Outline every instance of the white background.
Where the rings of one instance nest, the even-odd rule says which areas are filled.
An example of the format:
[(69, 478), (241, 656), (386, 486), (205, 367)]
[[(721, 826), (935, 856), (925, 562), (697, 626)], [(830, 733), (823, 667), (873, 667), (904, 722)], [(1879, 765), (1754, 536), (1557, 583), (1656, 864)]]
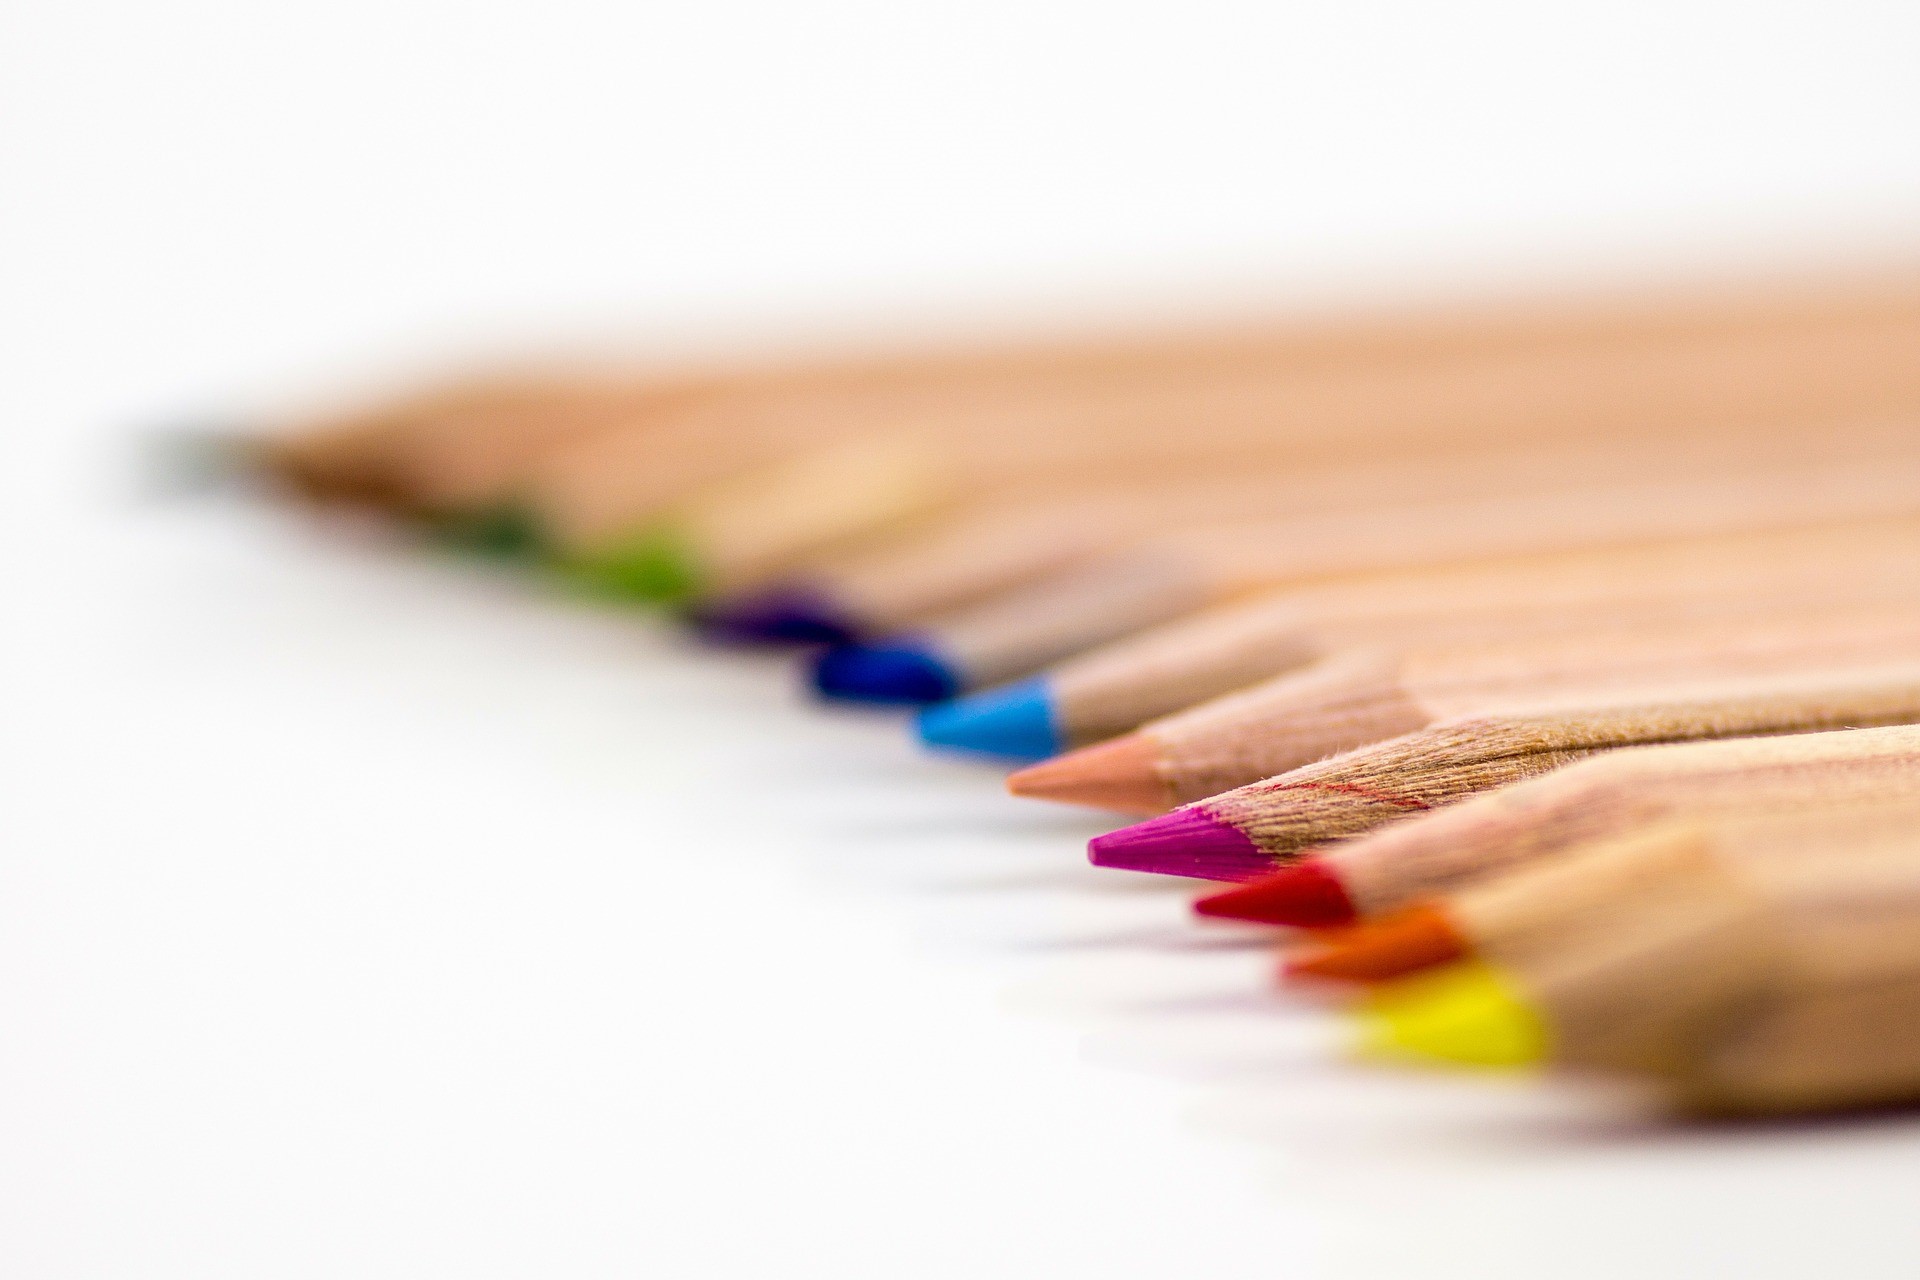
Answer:
[(1334, 1063), (1320, 1014), (1263, 996), (1262, 952), (1185, 926), (1180, 895), (1081, 867), (1087, 821), (1002, 799), (990, 771), (914, 758), (892, 720), (806, 708), (781, 662), (695, 652), (654, 623), (543, 595), (514, 578), (233, 502), (174, 507), (138, 499), (125, 442), (144, 425), (485, 345), (634, 326), (664, 344), (729, 332), (1102, 307), (1106, 298), (1285, 297), (1898, 235), (1920, 207), (1920, 12), (1904, 4), (1316, 4), (488, 3), (6, 0), (0, 16), (0, 508), (6, 514), (0, 849), (0, 1273), (9, 1277), (1911, 1275), (1920, 1235), (1911, 1197), (1920, 1126), (1907, 1116), (1728, 1130), (1652, 1126), (1585, 1093), (1391, 1077)]

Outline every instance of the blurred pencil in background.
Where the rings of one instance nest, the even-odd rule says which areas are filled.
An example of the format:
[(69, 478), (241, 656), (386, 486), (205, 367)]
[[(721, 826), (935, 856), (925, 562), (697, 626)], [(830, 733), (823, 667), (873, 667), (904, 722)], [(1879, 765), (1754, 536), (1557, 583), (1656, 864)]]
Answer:
[[(1898, 519), (1757, 534), (1665, 541), (1438, 569), (1402, 571), (1281, 590), (1171, 623), (1067, 659), (1026, 684), (988, 691), (924, 713), (919, 724), (924, 740), (1019, 759), (1047, 756), (1126, 734), (1162, 717), (1355, 647), (1408, 641), (1429, 645), (1559, 634), (1633, 618), (1682, 620), (1750, 614), (1774, 601), (1777, 607), (1904, 593), (1920, 540), (1920, 524)], [(1015, 775), (1015, 792), (1071, 801), (1081, 758)]]
[[(833, 648), (818, 658), (814, 685), (827, 696), (875, 702), (922, 703), (1031, 675), (1052, 663), (1214, 605), (1280, 587), (1432, 566), (1465, 565), (1610, 546), (1910, 514), (1916, 510), (1913, 482), (1920, 479), (1920, 456), (1903, 443), (1827, 464), (1811, 457), (1745, 474), (1730, 466), (1713, 474), (1588, 487), (1555, 487), (1472, 501), (1396, 505), (1373, 510), (1190, 530), (1151, 540), (1130, 552), (946, 614), (902, 636)], [(1891, 434), (1904, 442), (1914, 437), (1904, 429)]]

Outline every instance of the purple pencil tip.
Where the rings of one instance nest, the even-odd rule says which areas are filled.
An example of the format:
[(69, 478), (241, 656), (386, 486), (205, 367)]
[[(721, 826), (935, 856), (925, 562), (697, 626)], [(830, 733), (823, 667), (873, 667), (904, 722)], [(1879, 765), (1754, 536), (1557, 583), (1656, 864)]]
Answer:
[(1264, 852), (1235, 827), (1206, 815), (1197, 808), (1185, 808), (1096, 837), (1089, 844), (1089, 859), (1096, 866), (1214, 880), (1241, 881), (1274, 871), (1275, 858)]
[(719, 642), (753, 644), (845, 644), (857, 639), (855, 626), (824, 594), (800, 585), (773, 588), (702, 602), (689, 610), (687, 616), (703, 637)]

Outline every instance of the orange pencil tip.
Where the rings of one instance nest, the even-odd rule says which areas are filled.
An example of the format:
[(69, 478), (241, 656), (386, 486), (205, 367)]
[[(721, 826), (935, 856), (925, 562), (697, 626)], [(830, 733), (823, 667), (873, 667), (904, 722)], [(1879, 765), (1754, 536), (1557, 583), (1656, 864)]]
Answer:
[(1135, 733), (1062, 755), (1011, 774), (1006, 784), (1013, 795), (1084, 805), (1147, 818), (1165, 813), (1173, 806), (1166, 785), (1158, 773), (1158, 750), (1150, 737)]
[(1290, 979), (1306, 978), (1361, 982), (1384, 981), (1466, 957), (1471, 949), (1445, 910), (1436, 906), (1418, 906), (1327, 935), (1284, 962), (1283, 975)]

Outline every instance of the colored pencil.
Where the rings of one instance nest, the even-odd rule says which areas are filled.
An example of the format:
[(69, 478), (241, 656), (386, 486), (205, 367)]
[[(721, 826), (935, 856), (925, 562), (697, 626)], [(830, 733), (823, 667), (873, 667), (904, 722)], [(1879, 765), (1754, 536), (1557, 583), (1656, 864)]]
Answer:
[[(1299, 832), (1301, 806), (1271, 805), (1268, 796), (1295, 781), (1302, 792), (1316, 788), (1319, 766), (1188, 807), (1161, 819), (1161, 836), (1173, 847), (1173, 819), (1187, 818), (1186, 846), (1195, 862), (1205, 840), (1220, 848), (1205, 863), (1226, 873), (1212, 877), (1251, 880), (1240, 891), (1207, 900), (1208, 913), (1278, 923), (1333, 925), (1382, 914), (1564, 851), (1582, 841), (1604, 838), (1659, 819), (1739, 812), (1784, 812), (1805, 804), (1876, 800), (1910, 793), (1920, 779), (1920, 725), (1912, 723), (1702, 741), (1699, 734), (1594, 750), (1572, 734), (1609, 731), (1572, 721), (1514, 768), (1501, 759), (1484, 779), (1471, 776), (1476, 761), (1465, 755), (1456, 767), (1468, 782), (1440, 782), (1441, 805), (1429, 806), (1418, 793), (1366, 795), (1365, 783), (1332, 783), (1356, 800), (1400, 801), (1376, 806), (1373, 822), (1342, 812), (1327, 827), (1345, 822), (1355, 838), (1314, 848)], [(1237, 851), (1237, 871), (1226, 860)], [(1391, 819), (1377, 811), (1397, 807)]]
[[(1920, 522), (1897, 520), (1599, 549), (1516, 561), (1368, 576), (1360, 580), (1292, 588), (1197, 614), (1073, 657), (1023, 684), (984, 691), (922, 712), (918, 724), (924, 742), (1030, 762), (1130, 732), (1163, 717), (1350, 649), (1409, 640), (1427, 646), (1548, 636), (1618, 625), (1625, 619), (1699, 619), (1761, 613), (1769, 600), (1834, 601), (1905, 593), (1920, 546)], [(1112, 754), (1063, 759), (1058, 768), (1015, 776), (1015, 792), (1073, 801), (1079, 786), (1077, 765), (1125, 758)], [(1104, 767), (1085, 780), (1105, 793)]]
[[(1479, 959), (1385, 990), (1370, 1008), (1378, 1048), (1479, 1065), (1536, 1065), (1683, 1076), (1750, 1010), (1820, 992), (1855, 991), (1920, 979), (1920, 837), (1911, 803), (1856, 812), (1812, 806), (1782, 821), (1677, 825), (1578, 850), (1532, 874), (1453, 902), (1455, 918), (1473, 933)], [(1841, 1042), (1827, 1051), (1846, 1057), (1855, 1042)]]
[[(1169, 476), (1197, 468), (1304, 468), (1359, 454), (1383, 471), (1417, 466), (1414, 455), (1448, 445), (1486, 450), (1522, 442), (1608, 435), (1622, 454), (1630, 438), (1669, 444), (1677, 437), (1718, 433), (1752, 446), (1760, 436), (1816, 421), (1911, 412), (1920, 402), (1920, 378), (1909, 355), (1920, 338), (1918, 323), (1862, 334), (1804, 333), (1724, 350), (1607, 350), (1445, 367), (1420, 378), (1371, 373), (1279, 380), (1264, 375), (1237, 383), (1076, 391), (1043, 404), (1022, 396), (1000, 410), (981, 400), (934, 399), (911, 431), (890, 427), (867, 438), (735, 478), (702, 496), (630, 517), (621, 535), (575, 553), (583, 566), (616, 577), (691, 583), (697, 593), (736, 591), (776, 578), (796, 559), (845, 539), (879, 533), (951, 508), (1028, 491), (1054, 492), (1129, 476)], [(565, 526), (557, 512), (542, 512), (549, 525)]]
[(1920, 722), (1920, 669), (1904, 659), (1893, 665), (1721, 680), (1695, 687), (1566, 701), (1552, 708), (1463, 718), (1356, 749), (1202, 800), (1096, 839), (1090, 852), (1096, 864), (1250, 883), (1202, 902), (1203, 913), (1272, 923), (1315, 925), (1347, 922), (1357, 910), (1340, 869), (1343, 842), (1596, 756), (1644, 746)]
[(1694, 700), (1696, 691), (1734, 677), (1826, 671), (1856, 665), (1899, 661), (1912, 651), (1920, 601), (1911, 582), (1890, 584), (1893, 592), (1841, 592), (1769, 597), (1713, 616), (1596, 618), (1583, 628), (1537, 637), (1350, 651), (1153, 722), (1135, 733), (1019, 771), (1008, 780), (1012, 793), (1151, 815), (1280, 774), (1327, 757), (1454, 720), (1594, 705), (1597, 698), (1649, 700), (1658, 690), (1674, 690), (1676, 700)]
[(954, 612), (905, 635), (829, 650), (815, 667), (815, 687), (829, 697), (904, 703), (934, 701), (1021, 678), (1067, 657), (1224, 601), (1286, 586), (1418, 568), (1471, 564), (1605, 547), (1906, 515), (1920, 509), (1920, 459), (1903, 452), (1869, 461), (1803, 465), (1759, 472), (1533, 493), (1512, 497), (1233, 525), (1169, 535), (1134, 552)]
[(722, 362), (688, 362), (685, 368), (626, 370), (602, 361), (597, 368), (514, 368), (454, 379), (281, 426), (264, 440), (263, 462), (297, 487), (322, 495), (405, 500), (386, 471), (395, 450), (407, 450), (422, 427), (439, 439), (428, 451), (461, 447), (458, 427), (515, 405), (542, 416), (573, 403), (583, 388), (642, 394), (695, 382), (708, 391), (760, 393), (778, 385), (803, 394), (823, 387), (941, 380), (948, 388), (1051, 374), (1094, 378), (1150, 371), (1206, 378), (1245, 369), (1393, 366), (1407, 361), (1469, 357), (1490, 352), (1615, 343), (1685, 342), (1723, 334), (1752, 334), (1894, 323), (1920, 305), (1910, 265), (1876, 267), (1808, 268), (1762, 280), (1714, 279), (1557, 296), (1438, 300), (1414, 307), (1360, 308), (1161, 328), (1157, 331), (1005, 338), (989, 343), (948, 342), (808, 359), (791, 355)]
[[(988, 503), (853, 545), (813, 554), (762, 588), (700, 601), (693, 612), (702, 625), (729, 639), (847, 643), (910, 628), (961, 606), (1094, 561), (1129, 543), (1176, 529), (1233, 520), (1348, 514), (1565, 487), (1573, 475), (1584, 485), (1631, 481), (1654, 469), (1667, 478), (1708, 473), (1727, 465), (1736, 450), (1721, 442), (1682, 440), (1650, 450), (1606, 440), (1541, 443), (1487, 454), (1452, 448), (1411, 468), (1348, 460), (1331, 466), (1156, 478)], [(1739, 466), (1752, 470), (1766, 451), (1783, 443), (1769, 439), (1738, 450)], [(753, 550), (743, 549), (721, 575), (751, 573)], [(1806, 444), (1784, 443), (1787, 458), (1806, 457)], [(1236, 634), (1231, 643), (1239, 651), (1255, 642), (1253, 636)]]
[(260, 468), (294, 492), (311, 499), (413, 507), (423, 504), (411, 490), (421, 460), (411, 454), (416, 442), (446, 438), (463, 454), (472, 443), (484, 447), (486, 435), (526, 416), (573, 408), (595, 384), (592, 380), (550, 371), (500, 371), (452, 380), (369, 405), (329, 412), (316, 418), (261, 434), (254, 443)]
[[(1062, 493), (1030, 494), (964, 509), (889, 534), (807, 556), (766, 586), (701, 601), (693, 614), (706, 625), (733, 638), (849, 642), (894, 631), (1054, 574), (1073, 571), (1140, 539), (1172, 529), (1214, 524), (1226, 519), (1271, 519), (1311, 512), (1336, 513), (1387, 508), (1440, 495), (1484, 497), (1559, 480), (1564, 474), (1635, 470), (1623, 450), (1604, 444), (1547, 446), (1486, 455), (1451, 449), (1420, 473), (1343, 460), (1329, 465), (1279, 466), (1266, 459), (1222, 471), (1214, 462), (1170, 477), (1111, 481)], [(719, 583), (755, 576), (754, 559), (768, 548), (717, 549), (720, 541), (709, 536), (708, 579)]]
[[(1844, 925), (1853, 950), (1885, 956), (1900, 940), (1874, 931), (1885, 922), (1878, 910), (1899, 903), (1905, 911), (1920, 910), (1920, 900), (1860, 892), (1863, 885), (1886, 887), (1878, 878), (1884, 854), (1896, 853), (1906, 874), (1920, 873), (1920, 797), (1895, 797), (1884, 803), (1827, 805), (1814, 801), (1788, 814), (1717, 814), (1575, 847), (1562, 856), (1339, 930), (1326, 931), (1289, 956), (1288, 976), (1370, 982), (1393, 980), (1424, 969), (1470, 960), (1491, 966), (1513, 980), (1601, 947), (1654, 935), (1662, 918), (1685, 917), (1665, 938), (1664, 946), (1752, 945), (1760, 929), (1785, 923), (1800, 931)], [(1683, 961), (1645, 945), (1636, 961), (1660, 968), (1721, 969), (1712, 955), (1694, 951)], [(1920, 945), (1908, 957), (1920, 962)]]
[[(1920, 1040), (1912, 1031), (1920, 1022), (1920, 978), (1904, 973), (1877, 980), (1813, 979), (1760, 995), (1722, 1016), (1704, 1034), (1689, 1038), (1688, 1052), (1662, 1064), (1621, 1074), (1660, 1087), (1672, 1104), (1689, 1113), (1729, 1116), (1799, 1113), (1906, 1103), (1920, 1095)], [(1555, 1029), (1532, 1006), (1478, 966), (1459, 965), (1396, 983), (1373, 996), (1362, 1054), (1383, 1060), (1506, 1068), (1536, 1065), (1549, 1055)]]
[(383, 509), (476, 547), (527, 552), (618, 595), (675, 603), (711, 637), (823, 643), (810, 671), (821, 694), (924, 707), (916, 724), (925, 743), (1044, 763), (1009, 778), (1011, 791), (1154, 816), (1090, 842), (1095, 865), (1232, 883), (1193, 905), (1200, 915), (1314, 929), (1283, 963), (1290, 978), (1363, 982), (1373, 1053), (1486, 1066), (1550, 1066), (1633, 1076), (1703, 1110), (1792, 1110), (1920, 1099), (1920, 544), (1920, 273), (1895, 274), (1247, 321), (1214, 327), (628, 365), (502, 368), (315, 421), (246, 446), (257, 469), (310, 499)]

